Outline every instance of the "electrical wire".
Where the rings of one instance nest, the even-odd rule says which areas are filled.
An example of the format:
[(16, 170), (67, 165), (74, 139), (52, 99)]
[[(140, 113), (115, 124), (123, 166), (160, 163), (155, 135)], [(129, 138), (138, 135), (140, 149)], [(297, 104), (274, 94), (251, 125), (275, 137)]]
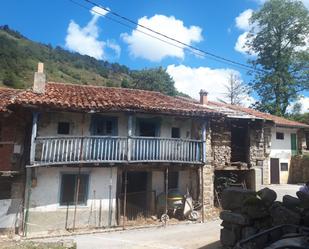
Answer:
[[(157, 31), (136, 22), (109, 9), (94, 2), (90, 0), (83, 0), (86, 2), (92, 5), (92, 6), (100, 8), (111, 14), (116, 17), (136, 26), (133, 26), (101, 13), (78, 2), (73, 0), (68, 0), (73, 3), (83, 8), (93, 12), (105, 18), (117, 23), (130, 29), (134, 30), (152, 38), (156, 39), (169, 45), (176, 47), (180, 49), (187, 49), (191, 53), (201, 57), (205, 58), (204, 54), (210, 59), (222, 63), (228, 64), (232, 66), (247, 70), (254, 71), (258, 71), (260, 72), (264, 70), (254, 68), (245, 64), (232, 60), (223, 57), (198, 48), (161, 33)], [(142, 29), (149, 31), (149, 32), (142, 31)], [(143, 28), (139, 29), (138, 27)], [(156, 36), (152, 34), (158, 35)]]

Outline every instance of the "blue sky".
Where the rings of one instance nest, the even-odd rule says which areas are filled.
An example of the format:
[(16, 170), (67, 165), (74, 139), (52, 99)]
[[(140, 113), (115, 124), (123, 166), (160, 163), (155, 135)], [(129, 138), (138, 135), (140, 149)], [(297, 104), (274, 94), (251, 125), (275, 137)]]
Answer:
[[(210, 98), (215, 99), (221, 96), (230, 73), (238, 74), (241, 79), (247, 82), (251, 79), (243, 69), (214, 61), (207, 57), (197, 56), (186, 51), (165, 44), (99, 16), (67, 0), (40, 1), (36, 0), (11, 0), (2, 2), (0, 12), (1, 24), (7, 24), (12, 28), (18, 30), (27, 37), (33, 40), (46, 43), (93, 56), (99, 59), (104, 59), (126, 65), (133, 69), (162, 66), (166, 68), (174, 79), (178, 89), (189, 94), (194, 97), (198, 97), (198, 90), (203, 88), (210, 92)], [(238, 40), (241, 41), (241, 37), (249, 29), (247, 21), (252, 11), (258, 9), (263, 0), (219, 0), (213, 1), (207, 0), (133, 0), (129, 1), (111, 0), (94, 0), (99, 4), (104, 6), (133, 20), (205, 50), (245, 64), (248, 58), (240, 45), (238, 50), (234, 48)], [(73, 0), (87, 6), (90, 10), (91, 6), (82, 0)], [(101, 12), (107, 17), (111, 15)], [(309, 5), (307, 0), (303, 1)]]

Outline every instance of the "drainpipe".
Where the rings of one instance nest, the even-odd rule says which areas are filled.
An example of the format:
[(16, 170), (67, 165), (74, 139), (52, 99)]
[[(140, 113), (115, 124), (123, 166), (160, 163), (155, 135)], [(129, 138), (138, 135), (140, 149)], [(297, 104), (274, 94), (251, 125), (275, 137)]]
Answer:
[[(75, 192), (75, 204), (74, 209), (73, 226), (73, 231), (75, 230), (76, 218), (77, 208), (79, 195), (80, 183), (81, 167), (82, 167), (81, 163), (79, 164), (78, 173), (77, 184)], [(85, 114), (83, 114), (82, 118), (82, 122), (81, 137), (82, 135), (81, 141), (80, 158), (81, 161), (83, 157), (83, 149), (84, 137), (83, 139), (84, 133), (84, 128), (85, 118)]]
[(123, 230), (125, 230), (126, 216), (126, 206), (127, 202), (126, 204), (127, 200), (126, 201), (127, 197), (127, 168), (125, 168), (125, 174), (124, 185), (125, 183), (124, 190), (124, 197), (123, 212)]
[[(25, 196), (25, 200), (26, 198), (24, 213), (25, 214), (23, 227), (24, 227), (23, 231), (23, 235), (26, 237), (27, 236), (29, 213), (30, 200), (31, 190), (31, 168), (30, 168), (26, 166), (26, 177)], [(30, 154), (30, 165), (33, 165), (35, 161), (35, 153), (36, 145), (35, 141), (37, 134), (37, 125), (39, 112), (33, 112), (32, 117), (32, 131), (31, 135)]]
[(202, 131), (202, 139), (203, 143), (202, 152), (202, 160), (204, 165), (201, 166), (201, 182), (202, 202), (202, 222), (204, 223), (205, 210), (204, 209), (204, 170), (203, 170), (206, 163), (207, 158), (206, 157), (206, 133), (207, 125), (206, 120), (203, 124)]
[[(168, 167), (166, 167), (166, 169), (165, 176), (166, 174), (165, 181), (165, 215), (167, 215), (168, 211)], [(167, 224), (167, 219), (163, 220), (165, 221), (164, 223), (165, 227)]]
[(112, 180), (113, 174), (112, 167), (110, 167), (110, 177), (109, 192), (109, 216), (108, 223), (109, 227), (111, 227), (112, 221)]

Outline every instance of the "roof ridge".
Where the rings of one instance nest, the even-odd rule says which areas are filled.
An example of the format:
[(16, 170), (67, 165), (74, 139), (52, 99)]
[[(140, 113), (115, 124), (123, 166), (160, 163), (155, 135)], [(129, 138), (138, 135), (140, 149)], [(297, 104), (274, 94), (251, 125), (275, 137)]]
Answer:
[[(247, 112), (245, 111), (254, 112), (249, 115), (254, 115), (259, 114), (264, 116), (266, 120), (267, 119), (268, 119), (276, 123), (276, 120), (273, 119), (279, 119), (283, 121), (289, 122), (303, 126), (307, 126), (309, 125), (301, 122), (288, 119), (288, 118), (275, 115), (257, 110), (239, 105), (234, 105), (226, 103), (223, 103), (215, 101), (211, 101), (209, 102), (223, 106), (227, 108), (232, 108), (230, 109), (234, 110), (238, 107), (240, 111)], [(232, 107), (237, 107), (235, 108)], [(288, 125), (287, 123), (286, 125)]]
[(47, 84), (67, 85), (80, 87), (87, 88), (93, 88), (116, 89), (120, 89), (126, 91), (136, 91), (145, 92), (156, 93), (162, 95), (168, 96), (170, 97), (174, 97), (162, 93), (158, 91), (154, 91), (141, 89), (133, 88), (115, 87), (101, 86), (93, 85), (75, 84), (74, 83), (58, 82), (48, 81)]

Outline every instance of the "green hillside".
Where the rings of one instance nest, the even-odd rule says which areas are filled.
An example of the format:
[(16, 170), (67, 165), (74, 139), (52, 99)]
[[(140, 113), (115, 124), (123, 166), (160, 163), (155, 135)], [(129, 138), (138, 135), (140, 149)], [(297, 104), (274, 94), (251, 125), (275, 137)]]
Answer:
[(37, 68), (37, 63), (40, 61), (44, 63), (48, 81), (64, 82), (82, 84), (134, 88), (159, 91), (171, 95), (179, 94), (175, 89), (173, 81), (163, 68), (159, 68), (138, 70), (131, 70), (126, 66), (115, 63), (110, 63), (106, 61), (100, 61), (88, 56), (70, 52), (62, 48), (35, 42), (28, 39), (18, 32), (11, 29), (6, 25), (0, 27), (0, 85), (16, 88), (26, 88), (32, 86), (33, 79), (33, 75)]

